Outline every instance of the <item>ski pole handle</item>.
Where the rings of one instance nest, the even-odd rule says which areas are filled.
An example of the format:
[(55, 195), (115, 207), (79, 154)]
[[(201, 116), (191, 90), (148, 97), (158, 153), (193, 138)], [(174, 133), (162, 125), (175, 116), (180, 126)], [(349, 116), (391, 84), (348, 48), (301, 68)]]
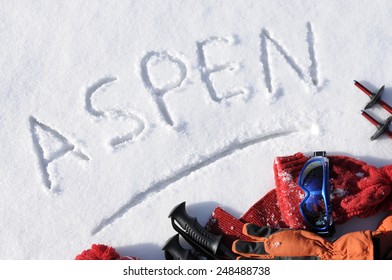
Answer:
[(186, 240), (192, 245), (196, 244), (197, 249), (202, 250), (203, 253), (207, 253), (210, 257), (215, 259), (219, 244), (221, 240), (221, 236), (217, 236), (210, 233), (203, 228), (199, 223), (195, 217), (191, 217), (186, 211), (185, 206), (186, 202), (182, 202), (182, 203), (176, 206), (169, 215), (171, 219), (172, 225), (175, 230)]
[(165, 259), (168, 260), (193, 260), (197, 259), (192, 256), (191, 250), (187, 249), (184, 249), (180, 244), (179, 238), (179, 234), (176, 234), (169, 239), (163, 247), (163, 250), (165, 255)]
[[(230, 250), (221, 244), (222, 235), (215, 235), (209, 232), (203, 227), (202, 227), (198, 221), (196, 217), (191, 217), (186, 211), (185, 206), (186, 202), (182, 202), (173, 209), (169, 215), (171, 219), (172, 225), (175, 230), (188, 242), (197, 250), (203, 254), (207, 257), (211, 259), (220, 259), (223, 257), (232, 259), (236, 259), (234, 253)], [(219, 253), (224, 256), (219, 257)]]

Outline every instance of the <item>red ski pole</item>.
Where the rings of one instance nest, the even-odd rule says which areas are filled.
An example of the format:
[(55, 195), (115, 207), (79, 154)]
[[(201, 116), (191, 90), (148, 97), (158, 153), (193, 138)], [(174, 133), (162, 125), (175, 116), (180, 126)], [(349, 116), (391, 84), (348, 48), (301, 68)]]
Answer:
[(374, 125), (377, 127), (377, 131), (372, 135), (371, 140), (375, 140), (377, 138), (382, 134), (385, 133), (392, 139), (392, 132), (389, 128), (389, 126), (392, 122), (392, 116), (389, 117), (385, 123), (382, 123), (378, 121), (365, 111), (362, 111), (362, 115), (367, 119)]
[(381, 96), (383, 92), (384, 88), (384, 86), (381, 87), (377, 93), (374, 93), (369, 90), (360, 83), (358, 81), (354, 80), (354, 85), (356, 86), (366, 94), (370, 97), (371, 101), (369, 102), (365, 108), (366, 109), (368, 109), (376, 103), (378, 103), (385, 109), (390, 113), (392, 114), (392, 107), (388, 104), (382, 100), (381, 101)]

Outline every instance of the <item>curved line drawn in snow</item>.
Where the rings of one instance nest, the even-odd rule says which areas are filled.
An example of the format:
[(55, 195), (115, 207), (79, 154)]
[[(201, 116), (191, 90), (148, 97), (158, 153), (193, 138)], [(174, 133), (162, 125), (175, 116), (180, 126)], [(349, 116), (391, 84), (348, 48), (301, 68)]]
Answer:
[(122, 206), (110, 216), (101, 220), (101, 221), (96, 227), (92, 229), (91, 234), (94, 236), (118, 220), (134, 207), (142, 203), (152, 195), (157, 194), (168, 187), (172, 184), (188, 176), (192, 173), (197, 171), (233, 154), (238, 151), (244, 150), (249, 147), (262, 142), (273, 139), (286, 136), (298, 132), (297, 130), (288, 130), (286, 131), (276, 132), (264, 135), (250, 137), (243, 140), (235, 140), (225, 147), (207, 156), (202, 160), (193, 164), (184, 166), (169, 176), (158, 181), (152, 182), (148, 188), (133, 195), (132, 196), (127, 203)]

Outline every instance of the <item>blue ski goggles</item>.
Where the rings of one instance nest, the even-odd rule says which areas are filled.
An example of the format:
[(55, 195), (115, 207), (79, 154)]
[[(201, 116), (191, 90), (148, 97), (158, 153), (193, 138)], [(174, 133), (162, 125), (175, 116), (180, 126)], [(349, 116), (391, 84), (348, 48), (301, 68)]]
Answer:
[(333, 222), (331, 202), (330, 199), (329, 172), (329, 161), (324, 152), (316, 152), (314, 157), (310, 158), (305, 164), (302, 169), (299, 176), (298, 183), (301, 189), (305, 192), (305, 196), (300, 205), (300, 211), (304, 219), (311, 228), (320, 235), (327, 236), (334, 234), (335, 230)]

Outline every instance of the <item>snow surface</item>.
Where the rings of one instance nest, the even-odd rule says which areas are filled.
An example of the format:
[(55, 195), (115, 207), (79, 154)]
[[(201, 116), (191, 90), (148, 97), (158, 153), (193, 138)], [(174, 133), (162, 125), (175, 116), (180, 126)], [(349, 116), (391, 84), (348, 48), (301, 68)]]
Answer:
[[(374, 1), (176, 1), (1, 1), (0, 18), (1, 105), (0, 110), (0, 229), (0, 259), (71, 259), (94, 242), (115, 246), (121, 255), (134, 255), (144, 259), (163, 259), (162, 245), (175, 233), (167, 216), (174, 206), (185, 200), (190, 214), (204, 224), (217, 204), (238, 218), (255, 202), (274, 187), (272, 164), (275, 157), (302, 151), (309, 155), (316, 150), (326, 150), (328, 154), (350, 155), (377, 166), (390, 165), (392, 140), (384, 136), (375, 141), (368, 140), (376, 128), (359, 114), (370, 99), (352, 84), (355, 78), (374, 92), (385, 83), (384, 100), (392, 105), (392, 3), (386, 0)], [(338, 228), (339, 234), (354, 229), (374, 228), (383, 213), (370, 219), (355, 219)], [(382, 122), (390, 115), (377, 105), (368, 111)]]

